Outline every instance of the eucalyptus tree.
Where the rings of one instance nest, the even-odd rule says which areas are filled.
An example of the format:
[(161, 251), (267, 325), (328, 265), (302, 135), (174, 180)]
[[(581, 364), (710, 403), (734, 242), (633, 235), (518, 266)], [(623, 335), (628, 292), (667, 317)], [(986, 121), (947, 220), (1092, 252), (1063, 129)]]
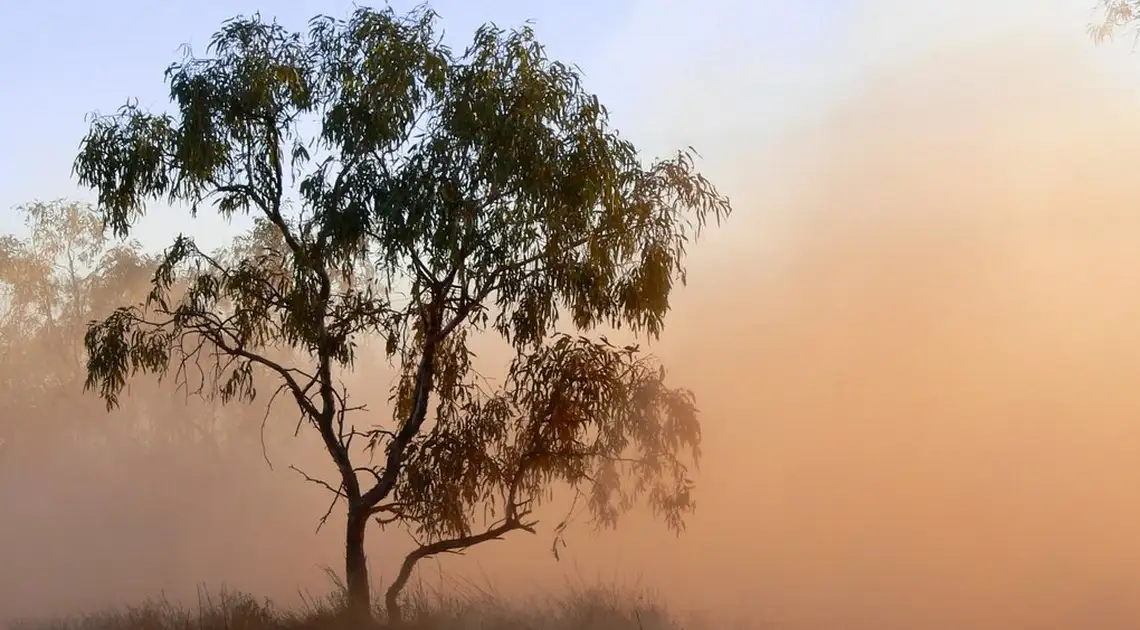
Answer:
[(134, 273), (145, 267), (145, 260), (131, 243), (111, 248), (104, 237), (100, 217), (90, 204), (63, 199), (30, 202), (13, 209), (25, 219), (26, 234), (0, 237), (0, 393), (8, 406), (2, 426), (11, 444), (17, 431), (23, 434), (25, 450), (35, 442), (46, 443), (48, 435), (57, 436), (76, 426), (63, 420), (75, 415), (76, 407), (68, 413), (55, 413), (81, 393), (85, 375), (81, 336), (87, 321), (110, 301), (119, 301), (145, 285), (146, 273)]
[[(359, 8), (343, 20), (319, 16), (301, 33), (256, 16), (226, 21), (201, 58), (189, 51), (165, 73), (173, 105), (169, 113), (147, 112), (130, 103), (111, 116), (93, 116), (74, 168), (81, 183), (94, 188), (108, 225), (123, 236), (152, 203), (255, 215), (256, 227), (238, 255), (214, 257), (183, 236), (168, 247), (146, 302), (122, 307), (87, 330), (88, 385), (114, 407), (128, 378), (137, 371), (184, 374), (188, 364), (209, 364), (210, 393), (225, 400), (253, 398), (258, 373), (273, 377), (328, 452), (338, 478), (325, 484), (345, 506), (345, 581), (350, 614), (370, 616), (370, 586), (364, 541), (370, 519), (418, 532), (422, 545), (408, 556), (388, 593), (388, 617), (399, 621), (398, 592), (419, 559), (535, 527), (533, 507), (560, 481), (577, 490), (600, 525), (610, 525), (638, 498), (646, 499), (678, 531), (692, 505), (688, 468), (699, 454), (699, 424), (691, 392), (666, 386), (664, 369), (635, 347), (616, 347), (595, 336), (603, 326), (655, 337), (662, 331), (673, 287), (684, 280), (684, 249), (708, 222), (728, 216), (731, 204), (696, 170), (690, 151), (650, 162), (612, 128), (599, 98), (583, 89), (578, 71), (547, 56), (531, 30), (481, 26), (461, 53), (441, 42), (435, 13), (423, 6), (409, 13)], [(378, 340), (401, 377), (393, 388), (391, 421), (368, 424), (338, 380), (370, 338)], [(515, 353), (501, 386), (489, 386), (472, 365), (470, 343), (481, 335), (501, 338)], [(187, 277), (188, 290), (174, 294), (171, 283)]]

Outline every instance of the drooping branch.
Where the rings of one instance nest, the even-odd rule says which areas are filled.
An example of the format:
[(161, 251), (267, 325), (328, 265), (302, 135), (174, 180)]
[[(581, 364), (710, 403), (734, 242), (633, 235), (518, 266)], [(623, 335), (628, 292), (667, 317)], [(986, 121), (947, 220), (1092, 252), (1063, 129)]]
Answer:
[(505, 535), (513, 531), (524, 531), (534, 534), (537, 522), (523, 520), (530, 515), (528, 511), (518, 511), (512, 508), (508, 510), (508, 516), (480, 533), (440, 540), (418, 547), (406, 555), (396, 576), (390, 584), (385, 594), (385, 602), (389, 623), (398, 624), (403, 621), (402, 609), (400, 605), (399, 597), (410, 579), (417, 564), (422, 560), (445, 553), (460, 553), (472, 547), (495, 540), (502, 540)]

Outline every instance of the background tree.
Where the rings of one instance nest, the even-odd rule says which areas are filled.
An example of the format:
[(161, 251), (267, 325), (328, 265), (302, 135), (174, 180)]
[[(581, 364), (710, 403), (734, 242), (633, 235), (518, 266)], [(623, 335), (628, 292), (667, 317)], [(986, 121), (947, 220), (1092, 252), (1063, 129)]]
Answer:
[(137, 383), (131, 407), (97, 428), (74, 420), (87, 405), (82, 395), (86, 375), (86, 352), (81, 339), (89, 321), (105, 316), (122, 303), (145, 297), (157, 260), (145, 253), (137, 242), (112, 243), (104, 235), (102, 217), (91, 204), (61, 199), (28, 203), (14, 209), (25, 218), (25, 234), (0, 236), (0, 394), (7, 406), (0, 427), (9, 455), (33, 459), (66, 441), (78, 445), (123, 438), (160, 441), (185, 447), (188, 440), (211, 442), (224, 438), (221, 425), (163, 422), (181, 401), (168, 392), (154, 396), (142, 383)]
[(1098, 0), (1099, 19), (1088, 25), (1088, 34), (1098, 43), (1103, 42), (1110, 39), (1122, 30), (1132, 29), (1136, 36), (1140, 37), (1140, 31), (1134, 30), (1140, 18), (1140, 0)]
[(9, 407), (3, 423), (8, 445), (13, 448), (20, 434), (24, 450), (30, 457), (33, 445), (60, 438), (82, 427), (58, 423), (62, 418), (52, 410), (71, 403), (81, 393), (85, 377), (82, 332), (94, 312), (98, 312), (111, 302), (118, 302), (145, 287), (147, 262), (132, 242), (111, 248), (103, 237), (101, 218), (91, 205), (65, 200), (31, 202), (14, 209), (25, 217), (27, 236), (8, 235), (0, 239), (0, 368), (4, 399)]
[[(94, 187), (105, 219), (121, 236), (154, 199), (188, 204), (192, 213), (208, 201), (222, 214), (254, 213), (259, 221), (241, 256), (213, 257), (182, 236), (167, 250), (146, 302), (117, 310), (87, 331), (88, 384), (114, 406), (129, 375), (139, 371), (184, 373), (208, 360), (211, 393), (225, 400), (253, 398), (257, 372), (274, 376), (328, 451), (339, 479), (326, 485), (346, 504), (345, 578), (351, 614), (371, 615), (364, 541), (368, 519), (411, 527), (423, 537), (388, 593), (389, 616), (399, 621), (398, 594), (417, 559), (532, 527), (531, 506), (559, 479), (581, 490), (599, 524), (611, 524), (641, 495), (676, 529), (692, 505), (685, 461), (698, 455), (699, 427), (691, 394), (664, 386), (664, 371), (636, 349), (570, 335), (606, 326), (656, 337), (662, 329), (672, 287), (684, 278), (684, 248), (708, 218), (726, 217), (730, 205), (695, 169), (689, 152), (645, 165), (634, 146), (611, 129), (599, 100), (582, 88), (578, 72), (547, 57), (531, 31), (483, 26), (461, 54), (441, 44), (434, 13), (424, 7), (405, 14), (361, 8), (344, 21), (318, 16), (304, 34), (256, 17), (232, 19), (212, 38), (206, 57), (187, 56), (167, 71), (175, 113), (147, 113), (130, 104), (112, 116), (95, 116), (74, 167), (81, 183)], [(394, 390), (392, 423), (363, 427), (337, 376), (352, 366), (360, 343), (377, 337), (401, 376)], [(501, 337), (516, 355), (501, 386), (487, 386), (472, 365), (470, 341), (485, 334)], [(188, 290), (177, 297), (170, 288), (176, 277), (188, 278)], [(494, 508), (500, 519), (482, 519), (483, 508)]]
[[(306, 446), (283, 442), (292, 435), (291, 417), (271, 417), (263, 435), (264, 405), (225, 405), (172, 389), (151, 376), (134, 379), (120, 409), (106, 414), (98, 397), (83, 394), (87, 360), (82, 337), (90, 320), (104, 318), (120, 305), (146, 298), (156, 262), (147, 252), (102, 236), (102, 219), (92, 206), (72, 200), (30, 202), (13, 210), (26, 224), (12, 234), (0, 237), (0, 445), (0, 504), (3, 508), (0, 593), (26, 613), (48, 603), (49, 593), (97, 581), (81, 598), (93, 604), (103, 597), (118, 597), (133, 588), (159, 589), (176, 598), (183, 594), (180, 571), (199, 565), (203, 580), (239, 579), (258, 570), (245, 567), (272, 540), (261, 531), (267, 524), (287, 528), (296, 518), (275, 519), (273, 513), (319, 497), (274, 489), (277, 476), (264, 464), (261, 443), (274, 462)], [(195, 533), (212, 521), (229, 523), (226, 539), (205, 543)], [(115, 540), (114, 546), (76, 544), (76, 540)], [(139, 518), (139, 506), (162, 518)], [(196, 388), (201, 379), (192, 372), (186, 385)], [(96, 569), (108, 563), (117, 565), (111, 572)]]

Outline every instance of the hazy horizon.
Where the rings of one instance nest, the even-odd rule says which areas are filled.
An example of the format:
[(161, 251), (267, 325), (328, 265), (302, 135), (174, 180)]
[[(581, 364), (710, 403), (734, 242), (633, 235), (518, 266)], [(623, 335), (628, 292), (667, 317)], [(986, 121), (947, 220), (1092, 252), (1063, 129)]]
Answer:
[[(634, 583), (657, 590), (676, 610), (708, 610), (717, 619), (760, 620), (788, 630), (1038, 630), (1135, 628), (1140, 613), (1140, 387), (1140, 197), (1129, 177), (1140, 161), (1140, 59), (1125, 41), (1097, 47), (1086, 37), (1087, 2), (901, 2), (743, 3), (618, 3), (609, 27), (574, 40), (579, 23), (536, 27), (556, 41), (551, 54), (579, 63), (621, 126), (653, 155), (690, 143), (704, 156), (704, 172), (734, 199), (735, 215), (692, 251), (689, 287), (679, 292), (662, 341), (652, 347), (676, 383), (695, 389), (706, 435), (695, 512), (687, 533), (675, 540), (662, 525), (635, 514), (615, 532), (593, 536), (579, 527), (561, 563), (549, 556), (550, 526), (441, 561), (443, 573), (527, 596), (574, 581)], [(274, 446), (270, 471), (257, 448), (216, 470), (189, 456), (162, 467), (124, 455), (116, 472), (57, 448), (18, 479), (0, 480), (0, 613), (26, 614), (133, 601), (156, 591), (191, 594), (198, 583), (233, 587), (282, 599), (328, 586), (319, 564), (340, 568), (339, 524), (312, 534), (328, 498), (285, 468), (290, 461), (325, 466), (319, 446), (305, 434)], [(35, 114), (27, 103), (6, 104), (23, 123), (0, 126), (0, 204), (63, 196), (84, 199), (66, 177), (87, 109), (109, 109), (131, 95), (162, 101), (161, 71), (183, 40), (203, 40), (222, 18), (248, 9), (213, 2), (189, 25), (162, 23), (159, 35), (115, 43), (117, 53), (171, 51), (125, 72), (93, 97), (54, 86), (48, 96), (69, 99)], [(459, 39), (484, 19), (516, 24), (538, 11), (554, 22), (571, 9), (505, 2), (482, 11), (440, 4), (444, 27)], [(178, 229), (216, 238), (227, 232), (208, 219), (192, 223), (155, 211), (143, 233), (147, 247), (160, 247)], [(372, 532), (368, 550), (377, 579), (391, 574), (406, 538)], [(282, 2), (294, 27), (308, 14), (341, 8)], [(387, 372), (369, 365), (357, 372), (363, 388), (388, 384)], [(18, 66), (12, 42), (0, 45), (0, 80)], [(37, 149), (34, 136), (65, 112), (59, 131)], [(0, 8), (0, 26), (39, 10)], [(61, 401), (60, 418), (99, 405)], [(9, 216), (0, 214), (0, 234), (21, 229)], [(438, 570), (428, 562), (420, 574), (431, 583)], [(123, 13), (142, 3), (110, 4)]]

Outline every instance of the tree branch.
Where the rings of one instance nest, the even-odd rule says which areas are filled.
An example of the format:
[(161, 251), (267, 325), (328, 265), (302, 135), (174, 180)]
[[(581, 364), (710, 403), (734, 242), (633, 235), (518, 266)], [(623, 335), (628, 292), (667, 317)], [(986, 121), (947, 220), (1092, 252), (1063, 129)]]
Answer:
[(339, 499), (345, 496), (339, 488), (335, 489), (326, 481), (312, 477), (295, 466), (290, 465), (289, 468), (300, 474), (306, 481), (319, 485), (333, 493), (334, 497), (331, 501), (326, 511), (319, 520), (316, 530), (317, 534), (326, 522)]
[(445, 553), (461, 553), (471, 547), (494, 540), (500, 540), (509, 532), (519, 530), (535, 533), (534, 526), (537, 522), (524, 522), (527, 512), (519, 514), (508, 509), (508, 518), (480, 533), (443, 540), (420, 546), (408, 554), (403, 561), (396, 577), (386, 590), (386, 605), (390, 623), (399, 623), (402, 619), (399, 601), (399, 595), (408, 582), (417, 563), (426, 558)]

